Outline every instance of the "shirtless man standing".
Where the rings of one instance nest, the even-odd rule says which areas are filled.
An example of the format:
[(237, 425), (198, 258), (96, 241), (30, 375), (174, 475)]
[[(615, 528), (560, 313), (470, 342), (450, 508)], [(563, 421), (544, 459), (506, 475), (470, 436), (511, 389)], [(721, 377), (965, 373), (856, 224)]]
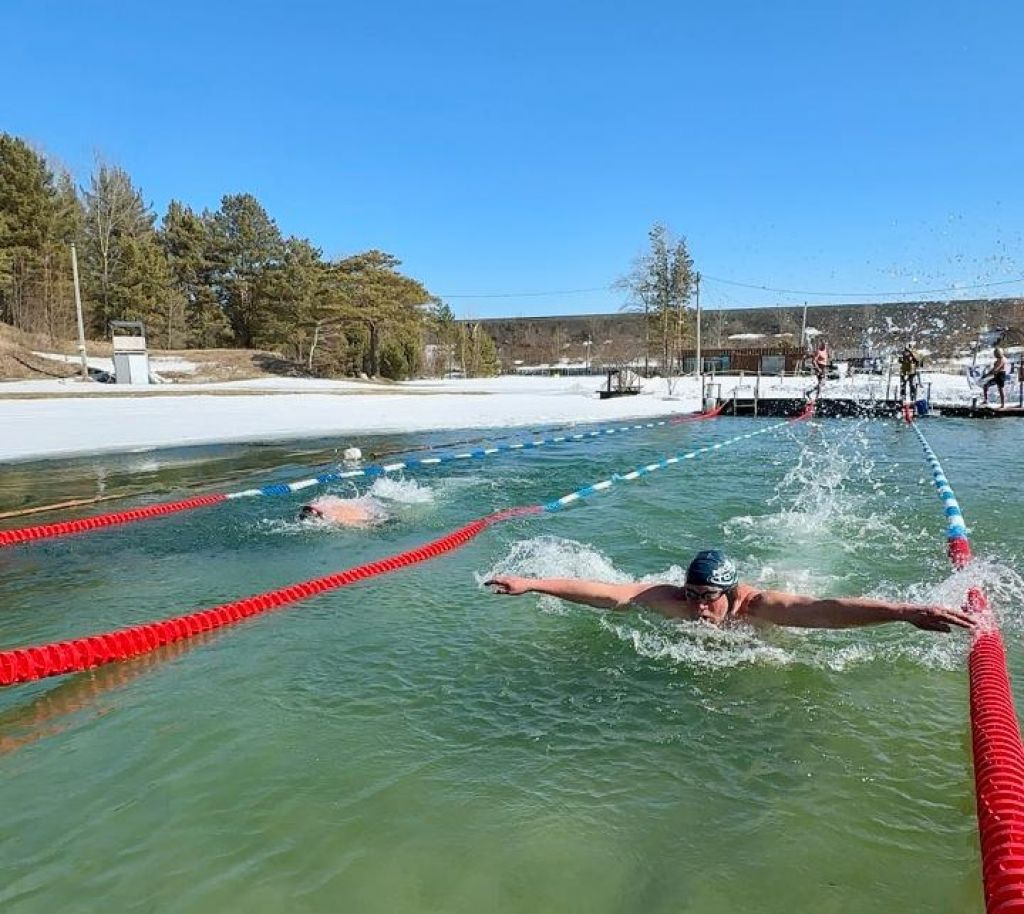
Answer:
[(991, 367), (984, 377), (983, 390), (985, 405), (988, 406), (988, 390), (990, 386), (996, 386), (999, 394), (1000, 408), (1005, 408), (1005, 385), (1009, 367), (1008, 360), (999, 346), (994, 348), (994, 361)]

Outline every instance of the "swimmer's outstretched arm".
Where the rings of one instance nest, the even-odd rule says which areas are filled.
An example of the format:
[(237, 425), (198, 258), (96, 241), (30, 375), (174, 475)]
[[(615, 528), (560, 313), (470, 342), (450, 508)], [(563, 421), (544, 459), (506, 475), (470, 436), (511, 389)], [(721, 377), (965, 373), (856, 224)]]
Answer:
[(485, 581), (485, 585), (493, 587), (495, 593), (515, 596), (532, 592), (549, 595), (572, 602), (603, 609), (624, 610), (639, 606), (662, 611), (670, 604), (678, 601), (678, 588), (670, 585), (653, 585), (649, 583), (615, 584), (577, 579), (541, 579), (499, 575)]
[(972, 629), (977, 623), (976, 618), (969, 613), (940, 606), (890, 602), (866, 598), (833, 598), (821, 599), (774, 591), (760, 591), (749, 598), (744, 605), (744, 615), (750, 618), (793, 627), (844, 628), (895, 622), (903, 622), (925, 630), (948, 632), (954, 627)]

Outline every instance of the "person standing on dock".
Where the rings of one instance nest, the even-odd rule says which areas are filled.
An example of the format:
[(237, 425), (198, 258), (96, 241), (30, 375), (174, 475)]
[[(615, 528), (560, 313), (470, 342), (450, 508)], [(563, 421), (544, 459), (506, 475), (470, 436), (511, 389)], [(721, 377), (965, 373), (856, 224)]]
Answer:
[(817, 348), (813, 357), (812, 364), (817, 380), (816, 396), (820, 397), (823, 385), (828, 371), (829, 363), (829, 351), (825, 341), (821, 340), (817, 345)]
[(988, 387), (995, 385), (998, 389), (1000, 401), (1000, 408), (1005, 408), (1005, 384), (1009, 366), (1007, 358), (1000, 347), (994, 347), (994, 363), (985, 376), (988, 380), (984, 381), (982, 388), (985, 405), (988, 405)]
[(916, 402), (919, 383), (919, 369), (922, 363), (920, 358), (914, 351), (910, 345), (905, 345), (899, 357), (901, 399), (905, 402)]

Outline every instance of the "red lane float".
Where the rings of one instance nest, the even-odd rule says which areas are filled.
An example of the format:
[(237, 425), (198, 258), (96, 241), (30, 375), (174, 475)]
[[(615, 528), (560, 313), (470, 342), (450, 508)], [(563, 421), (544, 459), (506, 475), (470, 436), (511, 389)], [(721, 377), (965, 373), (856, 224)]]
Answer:
[(686, 422), (717, 418), (724, 408), (724, 404), (716, 406), (710, 410), (692, 414), (677, 416), (669, 420), (671, 425), (680, 424)]
[(790, 419), (790, 424), (808, 419), (814, 416), (816, 404), (814, 400), (809, 400), (805, 405), (799, 414)]
[[(976, 635), (968, 657), (970, 712), (976, 803), (986, 910), (990, 914), (1007, 914), (1024, 911), (1024, 750), (1009, 677), (1003, 638), (990, 617), (986, 626)], [(969, 541), (964, 537), (951, 537), (947, 543), (950, 562), (960, 571), (973, 559)], [(979, 587), (970, 587), (963, 608), (975, 614), (989, 614), (988, 598)]]
[(0, 687), (85, 670), (116, 661), (124, 661), (153, 651), (165, 645), (180, 641), (307, 598), (407, 566), (423, 562), (460, 547), (493, 524), (514, 517), (541, 513), (540, 505), (506, 510), (478, 519), (441, 538), (414, 549), (327, 576), (256, 595), (209, 609), (88, 637), (0, 652)]
[(210, 494), (177, 501), (150, 505), (119, 512), (95, 515), (90, 517), (8, 530), (0, 532), (0, 547), (10, 546), (39, 540), (52, 538), (124, 524), (216, 504), (226, 500), (226, 494)]
[[(986, 910), (990, 914), (1024, 913), (1024, 750), (1009, 677), (1003, 638), (991, 618), (974, 639), (968, 658), (971, 727), (976, 803)], [(988, 614), (988, 599), (978, 587), (968, 589), (965, 608), (975, 613)], [(958, 554), (954, 564), (961, 568), (965, 563)]]
[[(969, 587), (963, 609), (986, 617), (971, 646), (968, 662), (972, 751), (986, 914), (1024, 914), (1024, 750), (1009, 677), (1003, 640), (990, 611), (987, 597), (980, 587)], [(973, 558), (969, 541), (963, 534), (948, 537), (947, 553), (951, 563), (958, 571), (966, 568)], [(913, 417), (905, 415), (906, 421), (913, 426)]]

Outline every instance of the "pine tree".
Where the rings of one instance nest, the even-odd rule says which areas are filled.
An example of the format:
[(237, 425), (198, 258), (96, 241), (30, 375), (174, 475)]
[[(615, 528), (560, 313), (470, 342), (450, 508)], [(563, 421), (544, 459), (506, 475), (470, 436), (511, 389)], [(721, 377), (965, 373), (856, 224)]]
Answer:
[[(422, 284), (398, 271), (400, 261), (392, 255), (378, 250), (372, 250), (339, 261), (335, 266), (335, 276), (339, 286), (341, 299), (346, 303), (345, 316), (348, 320), (364, 324), (367, 334), (367, 343), (363, 359), (363, 371), (372, 376), (400, 377), (416, 372), (419, 368), (424, 326), (428, 315), (427, 309), (433, 299)], [(406, 355), (404, 362), (390, 356), (386, 364), (381, 360), (385, 341), (401, 345)]]
[(225, 345), (233, 336), (230, 323), (221, 306), (215, 283), (214, 238), (212, 217), (206, 214), (199, 216), (179, 201), (171, 201), (160, 230), (160, 240), (166, 255), (176, 289), (184, 298), (184, 318), (187, 346), (207, 348)]
[(434, 303), (430, 315), (430, 328), (434, 334), (442, 357), (439, 364), (435, 364), (434, 369), (443, 375), (451, 375), (455, 349), (458, 342), (459, 332), (454, 313), (449, 305), (437, 298)]
[(297, 360), (301, 360), (306, 352), (309, 327), (321, 314), (324, 297), (325, 266), (321, 258), (321, 251), (305, 239), (289, 238), (283, 243), (281, 262), (265, 271), (258, 284), (263, 305), (253, 335), (254, 345), (288, 347)]
[(495, 341), (483, 328), (479, 322), (458, 325), (458, 344), (464, 377), (496, 376), (500, 370), (500, 362)]
[(74, 319), (67, 245), (76, 235), (80, 221), (80, 205), (70, 176), (62, 170), (53, 168), (21, 139), (0, 133), (0, 319), (28, 330), (47, 333), (53, 338), (67, 336)]
[(272, 302), (268, 297), (268, 272), (281, 265), (285, 250), (284, 241), (277, 226), (256, 198), (250, 194), (223, 196), (220, 208), (213, 216), (215, 281), (221, 305), (232, 326), (237, 344), (250, 348), (259, 334), (260, 326), (266, 323)]
[(119, 319), (144, 321), (151, 345), (169, 349), (185, 347), (187, 341), (186, 308), (186, 296), (175, 286), (173, 274), (164, 251), (155, 234), (151, 232), (138, 237), (127, 237), (122, 241), (121, 260), (116, 292)]
[(174, 277), (154, 228), (155, 216), (126, 172), (119, 167), (100, 164), (92, 176), (90, 187), (85, 193), (83, 286), (89, 306), (87, 311), (93, 332), (104, 337), (111, 320), (141, 319), (159, 342), (185, 342), (184, 296), (175, 286)]

